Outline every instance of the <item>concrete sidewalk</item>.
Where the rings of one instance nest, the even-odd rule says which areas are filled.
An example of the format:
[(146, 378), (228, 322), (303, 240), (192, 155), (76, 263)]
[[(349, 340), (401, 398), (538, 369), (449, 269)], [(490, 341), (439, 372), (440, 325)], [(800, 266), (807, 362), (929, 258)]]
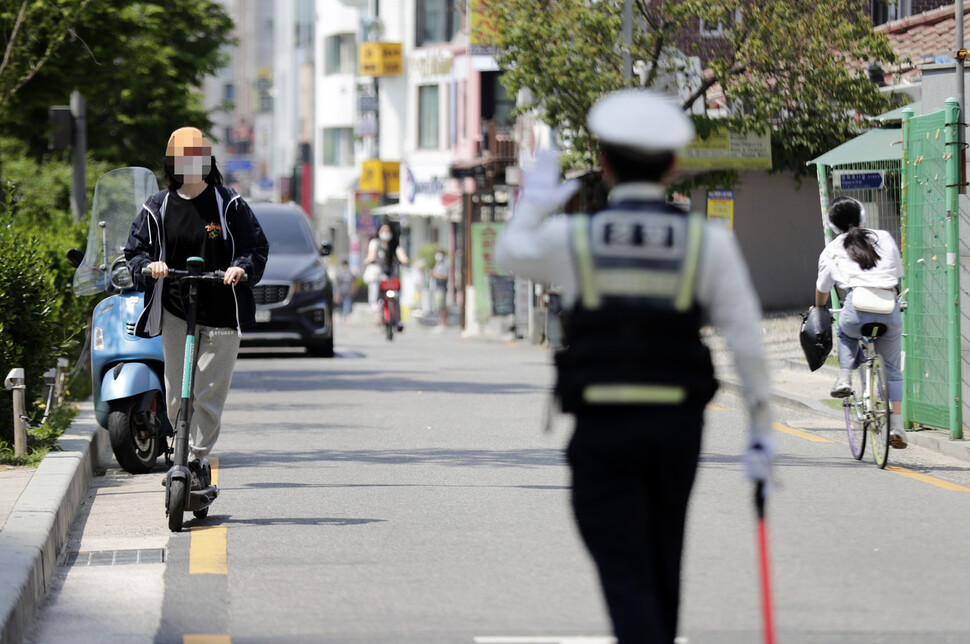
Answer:
[(98, 469), (97, 457), (108, 440), (107, 433), (99, 428), (94, 418), (93, 403), (84, 403), (69, 430), (58, 440), (59, 450), (50, 452), (36, 469), (17, 468), (0, 471), (0, 572), (0, 644), (21, 642), (51, 582), (51, 578), (80, 501), (86, 490), (90, 479)]
[[(70, 525), (91, 477), (99, 469), (98, 456), (109, 449), (107, 432), (97, 426), (92, 403), (81, 404), (79, 414), (69, 430), (58, 442), (61, 451), (52, 451), (37, 468), (13, 468), (0, 471), (0, 644), (20, 643), (47, 591)], [(844, 413), (824, 403), (837, 374), (837, 368), (825, 367), (814, 373), (807, 368), (798, 340), (801, 317), (796, 315), (769, 316), (762, 321), (765, 343), (772, 370), (773, 400), (776, 407), (793, 406), (840, 418)], [(970, 441), (950, 439), (948, 433), (935, 430), (907, 431), (909, 443), (935, 450), (970, 463)], [(740, 391), (741, 385), (733, 369), (723, 338), (713, 334), (706, 339), (712, 350), (719, 380), (723, 388)], [(355, 307), (353, 317), (344, 324), (377, 324), (365, 307)], [(428, 327), (431, 321), (411, 320), (412, 333), (422, 326)]]

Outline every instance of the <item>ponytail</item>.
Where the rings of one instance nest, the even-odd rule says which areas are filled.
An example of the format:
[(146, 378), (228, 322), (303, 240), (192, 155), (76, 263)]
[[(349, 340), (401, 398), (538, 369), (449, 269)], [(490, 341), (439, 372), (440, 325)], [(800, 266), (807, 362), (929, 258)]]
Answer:
[(873, 243), (874, 234), (870, 230), (853, 226), (845, 234), (845, 238), (843, 243), (849, 257), (859, 265), (864, 271), (874, 267), (881, 257), (877, 252)]

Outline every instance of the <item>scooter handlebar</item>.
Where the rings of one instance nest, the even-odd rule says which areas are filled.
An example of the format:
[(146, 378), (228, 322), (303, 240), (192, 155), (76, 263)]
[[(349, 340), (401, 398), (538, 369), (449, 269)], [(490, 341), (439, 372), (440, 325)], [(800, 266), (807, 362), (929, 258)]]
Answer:
[[(202, 273), (196, 276), (191, 276), (188, 270), (173, 269), (170, 268), (168, 272), (169, 277), (180, 279), (190, 277), (204, 281), (223, 282), (225, 277), (225, 271), (219, 270)], [(152, 272), (150, 268), (145, 267), (140, 272), (145, 277), (152, 277)], [(239, 283), (243, 283), (248, 281), (248, 274), (244, 273), (239, 279)]]

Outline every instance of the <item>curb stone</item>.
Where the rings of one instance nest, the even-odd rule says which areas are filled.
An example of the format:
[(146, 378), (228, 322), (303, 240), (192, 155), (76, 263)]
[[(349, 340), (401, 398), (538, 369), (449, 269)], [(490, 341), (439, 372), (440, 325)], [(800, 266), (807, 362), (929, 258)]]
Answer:
[(52, 451), (44, 458), (16, 503), (0, 534), (0, 569), (4, 572), (0, 586), (0, 644), (10, 644), (22, 642), (33, 618), (50, 585), (60, 551), (63, 547), (80, 501), (98, 467), (98, 457), (107, 440), (107, 434), (96, 424), (92, 402), (81, 403), (77, 416), (57, 444), (61, 451)]

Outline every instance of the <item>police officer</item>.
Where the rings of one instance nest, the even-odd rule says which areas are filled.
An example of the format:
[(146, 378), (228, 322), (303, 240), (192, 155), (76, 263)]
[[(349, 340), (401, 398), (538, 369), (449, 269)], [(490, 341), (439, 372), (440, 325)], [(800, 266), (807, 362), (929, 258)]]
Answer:
[(682, 548), (688, 500), (698, 464), (704, 409), (717, 387), (709, 351), (699, 338), (702, 324), (711, 323), (719, 327), (733, 353), (737, 371), (743, 380), (752, 429), (744, 461), (750, 479), (768, 483), (774, 450), (768, 406), (770, 384), (760, 334), (760, 307), (737, 244), (729, 231), (667, 204), (665, 184), (675, 167), (677, 151), (692, 141), (692, 122), (674, 103), (647, 90), (624, 90), (602, 97), (588, 113), (588, 129), (599, 141), (601, 172), (611, 187), (608, 207), (592, 215), (552, 216), (578, 188), (575, 182), (560, 183), (555, 155), (541, 154), (533, 170), (524, 175), (522, 194), (498, 242), (495, 254), (499, 267), (536, 281), (561, 285), (567, 347), (556, 355), (557, 378), (555, 392), (563, 410), (575, 416), (575, 429), (566, 453), (572, 472), (572, 502), (580, 533), (597, 567), (615, 635), (621, 644), (672, 643), (676, 635)]

